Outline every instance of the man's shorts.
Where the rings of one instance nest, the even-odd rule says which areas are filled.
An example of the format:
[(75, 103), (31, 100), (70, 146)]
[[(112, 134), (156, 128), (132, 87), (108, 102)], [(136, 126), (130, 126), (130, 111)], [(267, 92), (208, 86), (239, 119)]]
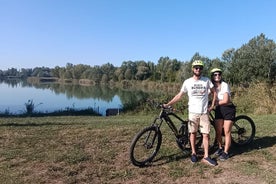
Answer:
[(190, 111), (189, 116), (189, 121), (188, 128), (190, 133), (194, 133), (198, 131), (198, 129), (199, 129), (201, 133), (208, 134), (209, 134), (210, 130), (210, 125), (209, 116), (206, 112), (206, 114), (202, 114), (192, 113)]

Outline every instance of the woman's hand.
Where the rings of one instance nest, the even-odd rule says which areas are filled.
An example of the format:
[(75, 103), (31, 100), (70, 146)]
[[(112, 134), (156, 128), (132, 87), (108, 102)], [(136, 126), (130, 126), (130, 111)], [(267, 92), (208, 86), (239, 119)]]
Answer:
[(208, 107), (208, 112), (211, 112), (214, 108), (215, 110), (215, 106), (212, 105)]

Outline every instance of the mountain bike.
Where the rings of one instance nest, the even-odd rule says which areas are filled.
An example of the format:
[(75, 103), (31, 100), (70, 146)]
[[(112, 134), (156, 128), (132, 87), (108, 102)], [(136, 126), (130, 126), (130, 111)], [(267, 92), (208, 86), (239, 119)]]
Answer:
[[(172, 107), (165, 108), (163, 105), (158, 105), (161, 109), (159, 116), (155, 118), (153, 122), (150, 126), (146, 127), (137, 133), (134, 137), (131, 143), (130, 150), (130, 159), (133, 165), (141, 167), (149, 165), (153, 160), (157, 154), (161, 146), (162, 140), (162, 136), (161, 127), (164, 121), (168, 125), (170, 129), (173, 133), (175, 137), (178, 147), (184, 152), (190, 151), (191, 149), (189, 138), (188, 126), (189, 120), (185, 120), (181, 118), (177, 115)], [(231, 133), (232, 138), (235, 145), (243, 145), (251, 143), (253, 141), (255, 134), (255, 125), (253, 121), (250, 117), (244, 115), (236, 116)], [(209, 117), (212, 127), (212, 135), (208, 135), (215, 140), (209, 140), (210, 144), (209, 148), (214, 149), (217, 144), (216, 143), (214, 127), (215, 124), (213, 112), (212, 114), (211, 112)], [(197, 149), (202, 149), (202, 144), (203, 136), (198, 131), (195, 145)], [(174, 121), (179, 121), (179, 128), (175, 125)]]

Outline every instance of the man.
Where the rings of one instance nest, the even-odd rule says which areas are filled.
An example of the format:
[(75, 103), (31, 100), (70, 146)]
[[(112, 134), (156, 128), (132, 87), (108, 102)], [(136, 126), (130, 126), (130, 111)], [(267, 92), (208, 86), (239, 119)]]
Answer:
[[(201, 76), (204, 65), (201, 60), (195, 60), (192, 64), (193, 75), (190, 79), (185, 80), (180, 91), (171, 101), (164, 105), (164, 107), (172, 106), (175, 103), (179, 101), (183, 97), (186, 92), (190, 100), (188, 101), (189, 108), (189, 124), (188, 124), (190, 135), (190, 139), (192, 151), (191, 160), (193, 164), (198, 161), (196, 153), (195, 143), (196, 139), (196, 135), (199, 127), (200, 127), (200, 131), (203, 135), (204, 156), (202, 162), (206, 163), (213, 166), (217, 165), (217, 162), (213, 160), (209, 157), (209, 151), (208, 153), (209, 145), (209, 141), (210, 123), (209, 119), (208, 112), (209, 111), (214, 108), (215, 102), (216, 92), (212, 83), (208, 78)], [(212, 105), (208, 108), (208, 99), (209, 91), (211, 91), (213, 95)]]

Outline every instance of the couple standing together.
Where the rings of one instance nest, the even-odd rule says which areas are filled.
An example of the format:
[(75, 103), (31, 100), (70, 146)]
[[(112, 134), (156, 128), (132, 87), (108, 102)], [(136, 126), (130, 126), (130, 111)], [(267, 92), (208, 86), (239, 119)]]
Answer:
[[(229, 151), (231, 143), (231, 130), (232, 126), (235, 116), (235, 107), (231, 101), (230, 90), (229, 85), (222, 80), (222, 70), (215, 68), (211, 71), (211, 79), (202, 76), (202, 72), (204, 65), (201, 60), (195, 60), (192, 64), (192, 69), (193, 75), (190, 79), (185, 80), (179, 93), (170, 101), (166, 104), (164, 104), (164, 107), (172, 106), (175, 103), (181, 100), (185, 93), (187, 93), (189, 100), (188, 104), (189, 106), (189, 122), (188, 126), (190, 135), (191, 149), (192, 147), (191, 161), (194, 163), (198, 161), (195, 145), (196, 135), (199, 127), (203, 136), (203, 140), (204, 154), (202, 161), (203, 162), (213, 166), (217, 165), (216, 161), (210, 158), (209, 153), (209, 141), (210, 123), (208, 114), (211, 110), (215, 108), (215, 119), (216, 137), (218, 145), (218, 149), (214, 154), (218, 156), (220, 160), (225, 160), (229, 158)], [(212, 104), (208, 108), (208, 103), (209, 91), (212, 95)], [(223, 129), (225, 136), (225, 143), (223, 148), (222, 139), (222, 133)]]

